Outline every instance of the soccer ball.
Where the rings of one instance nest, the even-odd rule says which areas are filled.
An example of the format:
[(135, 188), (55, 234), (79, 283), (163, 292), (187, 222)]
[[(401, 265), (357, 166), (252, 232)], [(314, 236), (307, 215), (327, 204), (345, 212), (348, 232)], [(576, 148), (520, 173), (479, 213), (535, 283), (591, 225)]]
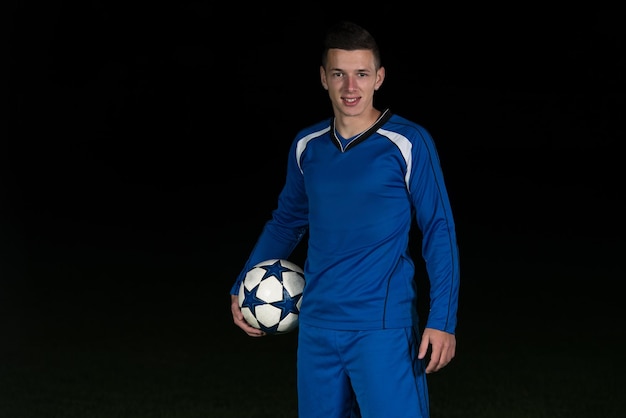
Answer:
[(297, 328), (303, 291), (305, 283), (303, 271), (299, 266), (287, 260), (281, 259), (270, 259), (257, 264), (247, 272), (241, 284), (238, 296), (239, 304), (245, 319), (252, 326), (262, 330), (269, 334), (282, 334), (290, 332)]

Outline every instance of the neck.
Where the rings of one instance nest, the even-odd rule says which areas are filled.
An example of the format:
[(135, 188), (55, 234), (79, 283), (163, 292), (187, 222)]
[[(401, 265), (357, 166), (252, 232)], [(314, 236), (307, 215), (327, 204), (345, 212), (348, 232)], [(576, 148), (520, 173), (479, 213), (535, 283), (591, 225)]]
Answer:
[(375, 108), (371, 108), (370, 110), (355, 116), (351, 116), (340, 114), (335, 115), (335, 130), (344, 138), (350, 138), (359, 134), (365, 131), (375, 123), (382, 113)]

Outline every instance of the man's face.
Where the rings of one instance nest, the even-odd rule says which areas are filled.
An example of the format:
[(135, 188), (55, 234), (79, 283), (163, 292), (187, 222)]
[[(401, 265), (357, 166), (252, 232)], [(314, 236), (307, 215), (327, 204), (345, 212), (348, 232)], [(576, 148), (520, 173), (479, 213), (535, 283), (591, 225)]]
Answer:
[(335, 112), (348, 116), (359, 116), (365, 111), (373, 108), (373, 99), (375, 91), (379, 88), (384, 79), (384, 71), (382, 67), (377, 69), (373, 53), (369, 50), (355, 50), (351, 51), (339, 49), (332, 49), (328, 50), (326, 68), (321, 67), (320, 72), (322, 85), (328, 90), (329, 96)]

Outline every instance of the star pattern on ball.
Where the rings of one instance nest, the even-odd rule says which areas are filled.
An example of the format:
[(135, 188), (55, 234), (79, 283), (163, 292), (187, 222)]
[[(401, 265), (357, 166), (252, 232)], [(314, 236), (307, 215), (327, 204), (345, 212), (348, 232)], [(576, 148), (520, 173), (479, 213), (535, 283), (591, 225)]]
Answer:
[(264, 275), (261, 279), (261, 281), (269, 277), (274, 276), (283, 284), (283, 272), (291, 272), (294, 271), (286, 267), (281, 264), (280, 260), (276, 260), (273, 264), (269, 265), (259, 266), (266, 271)]
[(288, 293), (287, 289), (283, 288), (283, 300), (271, 303), (271, 305), (277, 308), (281, 309), (281, 315), (280, 319), (281, 321), (287, 317), (291, 313), (299, 315), (299, 310), (297, 306), (298, 301), (302, 298), (302, 294), (293, 297)]
[[(302, 296), (302, 287), (304, 283), (304, 276), (299, 267), (293, 268), (290, 262), (280, 259), (274, 259), (259, 263), (252, 268), (245, 277), (239, 294), (240, 306), (247, 320), (252, 326), (260, 329), (269, 334), (277, 334), (290, 332), (297, 326), (299, 313), (299, 306)], [(294, 296), (289, 292), (298, 292)]]
[(241, 307), (242, 308), (246, 307), (249, 308), (253, 315), (256, 316), (256, 306), (261, 305), (265, 303), (262, 299), (258, 298), (257, 295), (258, 286), (250, 290), (249, 290), (244, 287), (244, 298)]

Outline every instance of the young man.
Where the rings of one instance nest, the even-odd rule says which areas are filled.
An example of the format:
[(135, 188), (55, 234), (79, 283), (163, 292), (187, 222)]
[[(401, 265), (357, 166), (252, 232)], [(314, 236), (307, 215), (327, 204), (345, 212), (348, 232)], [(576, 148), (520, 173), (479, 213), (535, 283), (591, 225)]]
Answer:
[[(308, 250), (304, 268), (306, 281), (299, 319), (297, 359), (299, 417), (343, 418), (348, 417), (429, 417), (429, 401), (426, 374), (440, 370), (454, 358), (456, 346), (455, 332), (459, 289), (459, 262), (455, 226), (442, 172), (433, 140), (424, 128), (387, 110), (381, 111), (374, 107), (374, 96), (386, 77), (378, 46), (368, 31), (351, 22), (340, 22), (327, 31), (320, 70), (321, 84), (328, 92), (334, 116), (301, 130), (293, 142), (288, 156), (286, 181), (278, 199), (278, 203), (231, 290), (231, 309), (235, 324), (250, 336), (257, 337), (265, 334), (246, 323), (238, 305), (237, 293), (243, 276), (255, 263), (274, 258), (287, 259), (308, 230)], [(422, 252), (430, 282), (430, 309), (423, 333), (419, 335), (414, 264), (409, 253), (409, 231), (414, 218), (422, 234)]]

